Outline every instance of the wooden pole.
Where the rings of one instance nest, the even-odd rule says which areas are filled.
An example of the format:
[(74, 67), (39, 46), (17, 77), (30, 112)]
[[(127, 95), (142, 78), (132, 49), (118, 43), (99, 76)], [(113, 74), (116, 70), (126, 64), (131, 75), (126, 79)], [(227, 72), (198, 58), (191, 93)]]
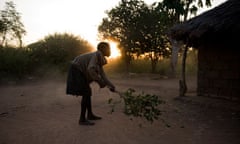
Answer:
[(186, 76), (185, 72), (186, 68), (186, 62), (188, 47), (188, 45), (186, 45), (184, 49), (182, 60), (182, 70), (181, 77), (179, 81), (180, 89), (180, 94), (178, 95), (183, 96), (185, 96), (185, 94), (187, 91), (186, 77), (184, 76)]

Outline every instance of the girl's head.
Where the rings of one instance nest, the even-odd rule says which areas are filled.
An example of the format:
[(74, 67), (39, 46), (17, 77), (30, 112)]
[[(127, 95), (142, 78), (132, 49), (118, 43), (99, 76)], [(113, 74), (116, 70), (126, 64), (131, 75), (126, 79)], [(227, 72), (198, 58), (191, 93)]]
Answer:
[(97, 49), (102, 52), (103, 55), (109, 57), (111, 55), (111, 51), (109, 43), (105, 42), (101, 42), (97, 45)]

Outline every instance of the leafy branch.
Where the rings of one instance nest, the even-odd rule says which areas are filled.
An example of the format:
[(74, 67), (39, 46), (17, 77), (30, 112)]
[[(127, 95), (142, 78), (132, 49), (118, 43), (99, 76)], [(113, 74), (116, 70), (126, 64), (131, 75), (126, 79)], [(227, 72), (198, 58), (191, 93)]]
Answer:
[[(130, 88), (125, 92), (123, 93), (118, 92), (118, 93), (123, 100), (124, 102), (124, 113), (129, 116), (145, 118), (148, 121), (152, 123), (155, 119), (156, 121), (162, 113), (164, 111), (159, 110), (158, 107), (160, 104), (164, 104), (166, 102), (164, 101), (159, 99), (159, 97), (155, 95), (146, 94), (143, 92), (140, 94), (135, 94), (136, 91), (134, 89)], [(115, 102), (111, 99), (109, 99), (108, 104), (111, 104), (112, 110), (111, 108), (111, 112), (114, 112), (114, 109), (116, 104), (121, 103), (121, 99), (120, 101), (115, 101)]]

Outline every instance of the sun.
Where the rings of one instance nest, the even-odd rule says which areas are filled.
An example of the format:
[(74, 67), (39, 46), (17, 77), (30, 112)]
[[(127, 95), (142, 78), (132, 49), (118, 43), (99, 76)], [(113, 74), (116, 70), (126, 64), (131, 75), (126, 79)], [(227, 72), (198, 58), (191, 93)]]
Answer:
[(119, 45), (115, 42), (109, 42), (111, 49), (111, 54), (109, 58), (116, 58), (121, 56), (121, 53), (118, 47), (116, 46)]

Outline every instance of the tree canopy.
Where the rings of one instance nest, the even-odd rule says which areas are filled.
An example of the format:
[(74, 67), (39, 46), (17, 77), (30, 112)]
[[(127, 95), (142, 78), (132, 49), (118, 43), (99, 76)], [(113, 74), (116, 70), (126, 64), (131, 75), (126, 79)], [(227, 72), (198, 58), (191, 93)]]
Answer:
[(129, 64), (131, 60), (132, 54), (138, 54), (136, 55), (148, 53), (153, 65), (152, 69), (154, 72), (154, 67), (156, 62), (158, 61), (161, 56), (165, 57), (170, 55), (170, 49), (166, 47), (167, 40), (166, 37), (166, 29), (172, 24), (168, 23), (170, 18), (167, 12), (165, 12), (161, 3), (155, 3), (149, 6), (141, 0), (122, 0), (119, 5), (107, 12), (108, 17), (104, 18), (99, 28), (100, 36), (105, 39), (113, 39), (119, 42), (120, 46), (122, 49), (124, 58), (127, 64)]
[(22, 39), (24, 34), (25, 36), (26, 32), (23, 24), (21, 21), (21, 16), (19, 12), (17, 12), (15, 5), (12, 1), (4, 3), (6, 4), (5, 9), (0, 11), (0, 31), (1, 41), (0, 45), (7, 45), (10, 41), (14, 40), (18, 40), (19, 46), (20, 47), (22, 47), (23, 44)]
[[(160, 58), (165, 57), (169, 57), (171, 54), (171, 46), (167, 34), (168, 31), (173, 25), (185, 20), (191, 16), (196, 14), (199, 7), (203, 7), (203, 1), (201, 0), (195, 1), (197, 0), (165, 0), (148, 5), (141, 0), (121, 0), (117, 6), (106, 12), (108, 17), (103, 18), (102, 22), (98, 28), (100, 35), (101, 39), (112, 39), (118, 41), (120, 46), (122, 49), (123, 57), (127, 64), (127, 68), (129, 66), (133, 54), (139, 55), (142, 54), (146, 54), (150, 59), (152, 63), (152, 72), (156, 71), (155, 70), (156, 64)], [(205, 6), (211, 6), (211, 0), (205, 0)]]

